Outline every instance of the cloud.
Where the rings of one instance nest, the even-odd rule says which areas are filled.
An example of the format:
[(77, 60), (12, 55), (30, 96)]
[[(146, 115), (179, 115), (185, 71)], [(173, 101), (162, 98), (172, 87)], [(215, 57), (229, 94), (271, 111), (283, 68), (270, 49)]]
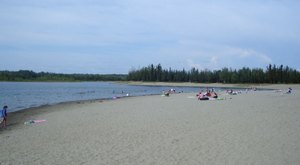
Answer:
[(228, 52), (234, 56), (236, 56), (242, 59), (248, 60), (249, 59), (253, 59), (257, 61), (260, 61), (262, 63), (268, 64), (272, 63), (272, 59), (267, 55), (263, 53), (255, 51), (255, 50), (250, 49), (234, 48), (228, 48), (231, 50)]
[[(49, 56), (57, 55), (62, 56), (75, 56), (79, 59), (83, 59), (89, 56), (98, 57), (98, 61), (104, 60), (106, 64), (102, 66), (111, 72), (120, 72), (121, 68), (125, 68), (122, 73), (126, 72), (130, 67), (145, 66), (151, 63), (160, 63), (164, 66), (178, 69), (194, 67), (198, 68), (219, 69), (223, 67), (230, 67), (237, 68), (245, 66), (254, 67), (263, 67), (270, 63), (279, 63), (299, 65), (294, 58), (298, 58), (300, 38), (300, 16), (299, 2), (290, 0), (284, 1), (244, 1), (236, 0), (232, 1), (224, 0), (215, 1), (193, 0), (182, 1), (178, 0), (154, 0), (150, 1), (130, 0), (117, 1), (79, 0), (44, 1), (28, 0), (2, 0), (0, 8), (1, 12), (0, 19), (0, 54), (12, 56), (21, 55), (32, 56), (38, 55), (45, 56), (36, 60), (49, 59)], [(84, 64), (78, 69), (76, 62), (70, 62), (66, 69), (74, 68), (74, 72), (84, 70)], [(98, 68), (98, 64), (86, 65), (86, 71), (90, 73), (92, 67)], [(12, 62), (7, 67), (18, 65)], [(280, 55), (283, 53), (287, 54), (284, 58)], [(64, 64), (59, 69), (64, 70)]]
[[(194, 67), (200, 69), (209, 69), (213, 70), (220, 69), (224, 67), (230, 67), (235, 66), (234, 68), (250, 67), (254, 68), (255, 67), (260, 67), (264, 68), (267, 64), (273, 63), (273, 60), (267, 55), (263, 53), (256, 51), (252, 49), (248, 49), (235, 47), (231, 47), (226, 45), (220, 46), (222, 45), (215, 45), (216, 49), (213, 51), (213, 44), (208, 47), (199, 47), (199, 51), (195, 51), (190, 47), (191, 56), (187, 55), (189, 51), (182, 52), (187, 59), (186, 62), (186, 68), (190, 68)], [(179, 53), (180, 50), (174, 50)], [(187, 47), (186, 50), (190, 50)]]
[[(22, 44), (30, 42), (34, 44), (45, 42), (52, 44), (72, 44), (79, 45), (83, 44), (106, 45), (110, 45), (124, 43), (129, 43), (136, 44), (140, 42), (163, 42), (166, 40), (182, 38), (193, 38), (207, 40), (240, 40), (240, 37), (266, 40), (275, 36), (281, 37), (294, 38), (299, 33), (296, 26), (283, 26), (281, 21), (288, 25), (292, 24), (286, 18), (277, 14), (274, 9), (284, 11), (281, 13), (289, 16), (292, 14), (279, 5), (271, 5), (267, 3), (260, 4), (255, 1), (250, 3), (235, 1), (233, 6), (226, 1), (209, 2), (189, 0), (188, 2), (166, 0), (162, 1), (114, 1), (110, 2), (98, 1), (92, 1), (64, 0), (60, 2), (44, 1), (43, 2), (31, 1), (25, 2), (13, 0), (10, 4), (8, 0), (1, 8), (2, 12), (0, 20), (6, 20), (1, 25), (1, 30), (5, 31), (4, 35), (13, 42), (22, 42)], [(269, 17), (272, 13), (277, 19), (273, 17)], [(259, 19), (266, 17), (269, 19)], [(285, 28), (289, 28), (288, 32)]]
[(203, 69), (205, 68), (201, 65), (202, 64), (196, 63), (192, 60), (191, 59), (187, 59), (186, 61), (189, 68)]

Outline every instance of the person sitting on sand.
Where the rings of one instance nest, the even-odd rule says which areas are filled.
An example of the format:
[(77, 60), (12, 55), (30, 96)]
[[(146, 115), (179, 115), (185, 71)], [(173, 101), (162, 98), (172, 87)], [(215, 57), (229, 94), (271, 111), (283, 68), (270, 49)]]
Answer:
[(4, 106), (2, 110), (0, 112), (0, 117), (3, 118), (2, 125), (3, 123), (2, 127), (6, 127), (7, 123), (7, 110), (8, 106)]
[(213, 92), (211, 92), (210, 95), (210, 97), (214, 98), (218, 98), (218, 97), (217, 93)]
[(292, 88), (288, 88), (288, 91), (285, 93), (290, 94), (292, 92)]
[(168, 90), (167, 92), (163, 91), (163, 96), (169, 96), (170, 94), (170, 92)]

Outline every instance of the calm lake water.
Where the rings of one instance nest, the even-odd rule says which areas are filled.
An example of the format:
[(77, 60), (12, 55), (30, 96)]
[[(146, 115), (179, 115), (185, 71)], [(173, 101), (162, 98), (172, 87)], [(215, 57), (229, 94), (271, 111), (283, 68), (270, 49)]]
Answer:
[(9, 112), (16, 111), (32, 107), (38, 107), (38, 106), (55, 104), (63, 102), (84, 100), (101, 99), (110, 99), (114, 97), (124, 97), (127, 93), (131, 96), (136, 96), (156, 94), (160, 94), (164, 90), (168, 90), (172, 88), (177, 91), (190, 92), (197, 92), (201, 89), (198, 87), (178, 87), (156, 86), (136, 86), (132, 85), (120, 84), (109, 82), (50, 82), (52, 83), (44, 82), (0, 82), (0, 104), (1, 108), (5, 105), (9, 105)]

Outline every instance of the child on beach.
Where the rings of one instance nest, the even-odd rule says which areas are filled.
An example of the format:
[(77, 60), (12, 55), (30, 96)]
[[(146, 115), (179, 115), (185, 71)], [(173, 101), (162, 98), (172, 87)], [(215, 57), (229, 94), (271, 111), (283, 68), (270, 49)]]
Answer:
[(8, 106), (4, 106), (2, 110), (0, 112), (0, 118), (3, 118), (3, 120), (1, 124), (3, 124), (2, 127), (6, 127), (7, 119), (7, 110)]

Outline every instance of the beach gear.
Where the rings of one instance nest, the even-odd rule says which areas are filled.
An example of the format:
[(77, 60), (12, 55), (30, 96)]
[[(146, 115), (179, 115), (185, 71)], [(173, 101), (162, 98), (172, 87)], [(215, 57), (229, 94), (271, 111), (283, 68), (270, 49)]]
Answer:
[(160, 96), (170, 96), (170, 93), (165, 93)]
[(45, 120), (34, 120), (33, 119), (34, 123), (41, 123), (47, 121)]
[(28, 125), (36, 123), (41, 123), (47, 121), (45, 120), (30, 120), (23, 123), (26, 125)]
[(207, 97), (201, 97), (203, 98), (199, 98), (199, 100), (209, 100), (209, 98)]

